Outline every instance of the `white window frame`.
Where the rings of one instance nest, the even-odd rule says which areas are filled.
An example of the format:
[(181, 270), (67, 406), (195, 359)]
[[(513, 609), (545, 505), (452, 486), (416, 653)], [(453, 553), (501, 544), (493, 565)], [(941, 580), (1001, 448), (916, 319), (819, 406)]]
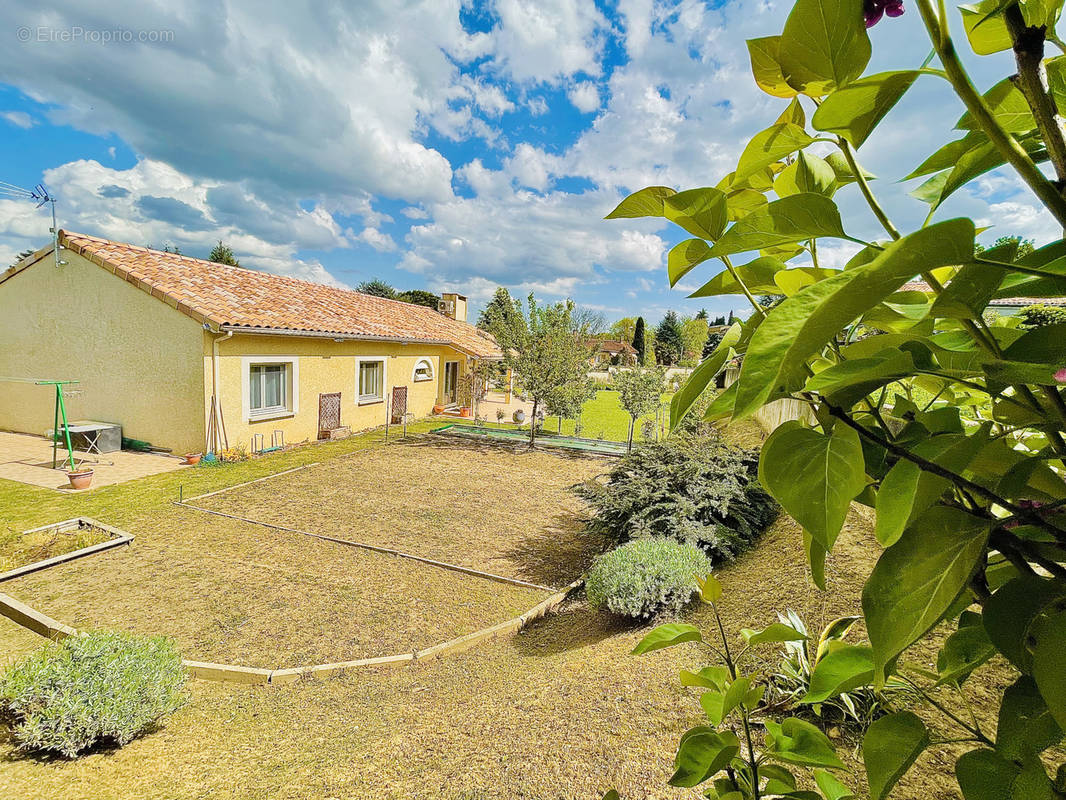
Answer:
[[(355, 361), (355, 375), (354, 394), (356, 405), (362, 406), (383, 403), (388, 385), (387, 379), (388, 371), (388, 359), (382, 355), (377, 357), (358, 357)], [(360, 395), (360, 371), (363, 363), (381, 363), (382, 367), (382, 384), (380, 397), (374, 397), (368, 396), (364, 397)]]
[[(428, 358), (419, 358), (416, 362), (412, 371), (412, 382), (421, 382), (432, 381), (436, 376), (436, 372), (432, 360)], [(428, 371), (427, 377), (418, 377), (418, 370), (424, 365)]]
[[(299, 357), (295, 356), (245, 356), (241, 357), (242, 403), (242, 416), (250, 421), (257, 421), (294, 416), (299, 413)], [(250, 403), (250, 376), (252, 366), (280, 365), (287, 365), (286, 405), (282, 408), (273, 408), (260, 411), (252, 409)]]

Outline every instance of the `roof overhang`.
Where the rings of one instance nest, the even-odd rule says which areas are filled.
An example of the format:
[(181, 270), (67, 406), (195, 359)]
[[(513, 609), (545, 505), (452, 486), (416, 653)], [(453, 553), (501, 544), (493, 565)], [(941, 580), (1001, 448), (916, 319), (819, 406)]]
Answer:
[(360, 341), (407, 344), (422, 344), (447, 347), (475, 358), (486, 360), (502, 360), (502, 355), (486, 355), (474, 352), (445, 340), (414, 337), (395, 337), (325, 331), (303, 330), (221, 324), (217, 330), (238, 334), (287, 336), (307, 338), (353, 341)]

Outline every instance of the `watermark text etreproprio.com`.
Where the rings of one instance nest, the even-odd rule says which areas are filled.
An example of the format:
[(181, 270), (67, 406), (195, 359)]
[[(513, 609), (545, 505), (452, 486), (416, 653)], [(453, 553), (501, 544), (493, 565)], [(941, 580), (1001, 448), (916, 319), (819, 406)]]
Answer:
[(16, 29), (16, 37), (19, 42), (48, 43), (79, 43), (84, 42), (95, 44), (169, 43), (174, 41), (174, 31), (166, 29), (144, 30), (136, 30), (121, 28), (98, 29), (79, 26), (61, 27), (47, 26), (21, 26)]

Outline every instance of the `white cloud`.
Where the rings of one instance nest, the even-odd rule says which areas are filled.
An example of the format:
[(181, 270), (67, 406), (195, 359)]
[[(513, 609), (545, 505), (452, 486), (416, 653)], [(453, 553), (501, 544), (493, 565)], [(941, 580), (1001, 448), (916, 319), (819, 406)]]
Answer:
[(592, 3), (581, 0), (497, 0), (496, 9), (500, 21), (493, 32), (495, 39), (494, 67), (519, 81), (535, 83), (554, 83), (578, 73), (595, 76), (601, 73), (600, 58), (608, 22)]
[(530, 98), (526, 101), (526, 105), (530, 113), (534, 116), (541, 116), (549, 112), (549, 107), (546, 101), (543, 97), (538, 96)]
[(379, 252), (393, 251), (397, 249), (396, 243), (389, 234), (384, 233), (373, 227), (366, 227), (356, 238), (360, 241), (364, 242)]
[(601, 105), (601, 99), (599, 91), (595, 84), (589, 81), (585, 81), (576, 84), (568, 90), (568, 97), (573, 105), (579, 110), (585, 113), (591, 113), (597, 111)]
[(4, 111), (0, 113), (1, 117), (11, 124), (22, 129), (27, 130), (31, 128), (36, 124), (36, 120), (27, 113), (22, 111)]

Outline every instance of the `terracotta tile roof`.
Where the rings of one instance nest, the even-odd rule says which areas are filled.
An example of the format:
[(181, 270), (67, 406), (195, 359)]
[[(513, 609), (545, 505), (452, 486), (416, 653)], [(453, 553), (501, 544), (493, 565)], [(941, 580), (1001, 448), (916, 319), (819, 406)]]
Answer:
[[(988, 307), (1024, 307), (1037, 304), (1052, 306), (1059, 306), (1066, 307), (1066, 298), (1056, 297), (1049, 298), (1031, 297), (1015, 297), (1013, 298), (1000, 298), (991, 300)], [(915, 291), (927, 293), (931, 293), (932, 289), (925, 281), (917, 280), (905, 284), (897, 291)]]
[(60, 230), (61, 244), (199, 321), (221, 326), (308, 333), (317, 335), (446, 344), (481, 358), (500, 358), (502, 354), (493, 337), (470, 324), (451, 319), (430, 308), (251, 269), (230, 266)]
[(597, 346), (599, 352), (614, 354), (624, 353), (633, 355), (638, 351), (630, 344), (624, 341), (612, 340), (593, 340), (589, 343)]

